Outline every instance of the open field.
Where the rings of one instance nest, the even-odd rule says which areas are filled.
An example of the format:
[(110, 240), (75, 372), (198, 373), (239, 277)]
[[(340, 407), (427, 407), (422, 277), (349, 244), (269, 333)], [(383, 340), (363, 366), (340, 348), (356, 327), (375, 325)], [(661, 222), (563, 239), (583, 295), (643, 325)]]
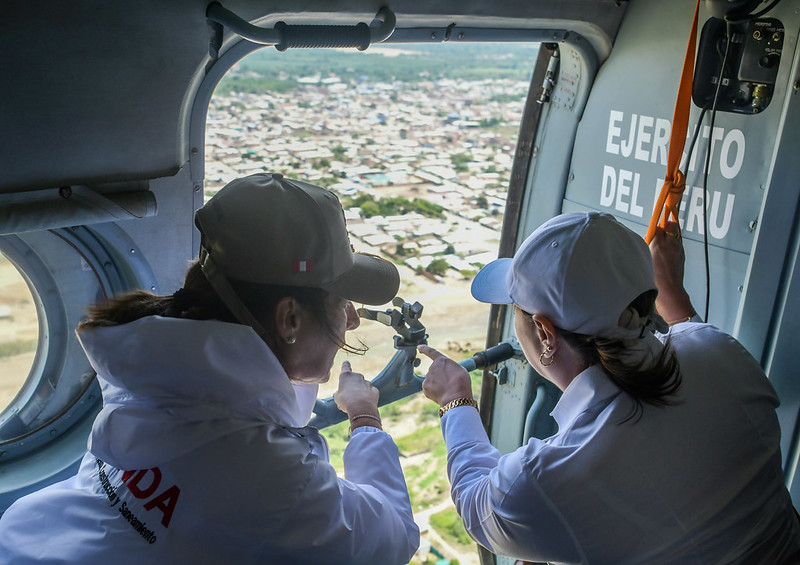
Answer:
[(27, 377), (34, 358), (36, 345), (38, 338), (38, 320), (34, 303), (28, 286), (13, 265), (0, 254), (0, 411), (8, 405), (20, 389)]

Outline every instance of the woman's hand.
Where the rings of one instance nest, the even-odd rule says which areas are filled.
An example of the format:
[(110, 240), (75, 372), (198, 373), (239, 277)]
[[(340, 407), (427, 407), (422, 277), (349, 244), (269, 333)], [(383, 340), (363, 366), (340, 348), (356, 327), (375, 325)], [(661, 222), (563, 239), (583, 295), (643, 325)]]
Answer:
[(685, 256), (679, 224), (672, 222), (667, 222), (665, 228), (657, 228), (649, 247), (653, 259), (655, 280), (658, 291), (658, 295), (656, 299), (656, 307), (660, 315), (670, 324), (685, 320), (695, 314), (690, 298), (683, 285)]
[(349, 361), (343, 361), (342, 370), (340, 374), (338, 390), (334, 393), (333, 398), (338, 408), (347, 414), (351, 422), (351, 430), (366, 425), (381, 428), (380, 414), (378, 410), (379, 390), (361, 374), (353, 372)]
[(469, 373), (460, 365), (435, 349), (425, 345), (420, 345), (417, 350), (428, 357), (433, 361), (422, 384), (422, 389), (425, 396), (442, 406), (457, 398), (473, 398)]

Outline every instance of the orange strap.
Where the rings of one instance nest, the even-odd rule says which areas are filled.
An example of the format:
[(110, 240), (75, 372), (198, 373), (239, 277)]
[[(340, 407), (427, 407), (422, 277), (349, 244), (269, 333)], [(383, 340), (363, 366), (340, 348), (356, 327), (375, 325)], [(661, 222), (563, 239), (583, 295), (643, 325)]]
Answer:
[[(696, 46), (699, 0), (697, 0), (688, 44), (683, 67), (672, 123), (668, 154), (666, 176), (649, 225), (645, 240), (649, 244), (655, 234), (657, 224), (664, 228), (670, 216), (678, 223), (678, 207), (685, 188), (685, 177), (679, 168), (687, 136)], [(662, 212), (666, 210), (662, 219)]]

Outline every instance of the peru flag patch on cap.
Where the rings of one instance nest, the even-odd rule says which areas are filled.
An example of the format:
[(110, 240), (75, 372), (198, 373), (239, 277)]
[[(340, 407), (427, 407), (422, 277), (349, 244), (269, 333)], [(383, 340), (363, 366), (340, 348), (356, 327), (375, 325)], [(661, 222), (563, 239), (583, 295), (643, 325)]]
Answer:
[(294, 272), (311, 272), (313, 269), (313, 262), (309, 260), (295, 260), (293, 266)]

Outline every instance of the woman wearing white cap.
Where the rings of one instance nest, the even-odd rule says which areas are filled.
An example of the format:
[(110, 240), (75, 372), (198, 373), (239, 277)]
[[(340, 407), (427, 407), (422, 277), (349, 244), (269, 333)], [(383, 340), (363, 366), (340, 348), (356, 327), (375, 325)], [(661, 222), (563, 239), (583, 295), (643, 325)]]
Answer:
[[(434, 359), (422, 388), (427, 396), (440, 404), (453, 500), (468, 532), (475, 540), (495, 553), (538, 562), (607, 564), (718, 563), (800, 563), (800, 526), (783, 483), (775, 393), (758, 364), (734, 339), (697, 318), (683, 286), (683, 253), (677, 223), (659, 231), (652, 244), (653, 259), (643, 239), (606, 214), (593, 212), (561, 215), (543, 224), (526, 239), (513, 258), (493, 261), (477, 275), (471, 290), (479, 301), (514, 305), (515, 331), (529, 362), (536, 371), (564, 392), (552, 413), (560, 430), (546, 440), (533, 439), (513, 452), (502, 456), (489, 442), (476, 409), (466, 371), (434, 349), (421, 345), (420, 351)], [(670, 323), (670, 329), (656, 310), (656, 305)]]
[(353, 252), (338, 199), (328, 190), (269, 174), (259, 174), (232, 181), (197, 212), (195, 219), (201, 234), (200, 261), (189, 270), (183, 288), (170, 297), (135, 291), (92, 309), (77, 334), (100, 380), (104, 403), (89, 438), (89, 449), (76, 476), (16, 501), (0, 519), (0, 560), (4, 563), (125, 563), (214, 564), (407, 563), (420, 543), (394, 441), (381, 429), (377, 390), (345, 361), (335, 401), (349, 415), (352, 436), (344, 454), (345, 479), (339, 479), (328, 460), (327, 444), (317, 430), (308, 426), (319, 383), (328, 380), (336, 351), (345, 346), (345, 333), (360, 323), (351, 300), (376, 305), (391, 301), (400, 285), (397, 269), (386, 260)]

